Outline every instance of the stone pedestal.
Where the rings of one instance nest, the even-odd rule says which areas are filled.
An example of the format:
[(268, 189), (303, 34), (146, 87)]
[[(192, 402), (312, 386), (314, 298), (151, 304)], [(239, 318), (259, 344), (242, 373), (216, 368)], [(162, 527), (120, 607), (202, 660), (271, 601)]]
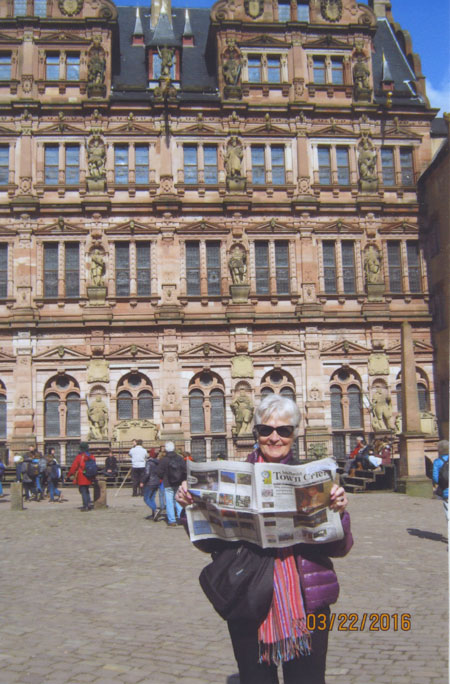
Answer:
[(88, 192), (97, 193), (102, 193), (105, 191), (106, 183), (105, 179), (86, 178)]
[(90, 306), (104, 306), (105, 304), (106, 296), (107, 292), (107, 288), (103, 286), (89, 286), (87, 289), (87, 293)]
[(11, 510), (23, 510), (23, 488), (21, 482), (13, 482), (10, 487), (10, 504)]
[(384, 283), (366, 283), (366, 290), (368, 298), (368, 301), (373, 302), (379, 302), (383, 301), (383, 296), (385, 291), (385, 287)]
[(103, 477), (98, 477), (94, 483), (94, 509), (107, 508), (107, 488), (106, 479)]
[(330, 438), (326, 427), (307, 427), (305, 431), (306, 451), (306, 455), (308, 459), (315, 460), (328, 457), (333, 455), (329, 448)]
[(248, 303), (248, 298), (250, 287), (248, 284), (234, 284), (230, 286), (230, 291), (232, 298), (233, 303)]
[(238, 178), (227, 178), (227, 189), (231, 192), (244, 192), (246, 188), (246, 177), (240, 177)]
[(255, 439), (252, 433), (248, 433), (237, 436), (233, 436), (234, 451), (233, 460), (245, 461), (249, 453), (253, 450), (253, 446), (255, 442)]
[(432, 498), (432, 481), (426, 477), (425, 456), (425, 441), (423, 435), (419, 434), (401, 434), (399, 443), (400, 451), (399, 476), (397, 483), (397, 491), (412, 496), (418, 496), (428, 498)]
[(241, 100), (242, 98), (242, 90), (241, 86), (233, 85), (228, 85), (224, 87), (224, 98), (226, 99), (230, 99)]

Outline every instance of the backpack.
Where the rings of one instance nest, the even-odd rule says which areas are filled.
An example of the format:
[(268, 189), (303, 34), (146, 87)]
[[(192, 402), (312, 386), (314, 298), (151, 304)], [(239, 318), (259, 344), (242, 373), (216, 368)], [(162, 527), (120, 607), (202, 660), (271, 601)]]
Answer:
[(448, 488), (449, 474), (449, 463), (448, 458), (442, 465), (438, 473), (438, 486), (442, 492)]
[(34, 461), (31, 461), (27, 463), (27, 476), (33, 480), (38, 476), (40, 472), (39, 467), (39, 463)]
[(83, 475), (88, 479), (92, 480), (96, 477), (98, 472), (98, 468), (96, 463), (93, 459), (89, 459), (85, 461), (83, 471)]
[(61, 477), (61, 469), (58, 463), (56, 462), (55, 462), (51, 464), (50, 473), (50, 479), (54, 481), (58, 481)]
[(185, 477), (185, 464), (182, 458), (176, 454), (175, 454), (169, 458), (167, 470), (167, 475), (170, 486), (178, 486), (182, 482)]

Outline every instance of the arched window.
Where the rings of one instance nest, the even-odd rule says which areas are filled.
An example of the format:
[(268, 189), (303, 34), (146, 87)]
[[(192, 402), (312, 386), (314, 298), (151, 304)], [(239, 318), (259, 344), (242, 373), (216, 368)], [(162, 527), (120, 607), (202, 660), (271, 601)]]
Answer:
[(194, 460), (202, 461), (208, 459), (207, 448), (210, 442), (210, 457), (213, 461), (219, 454), (227, 456), (226, 435), (225, 404), (225, 394), (222, 380), (215, 373), (208, 371), (202, 371), (193, 378), (190, 384), (189, 395), (189, 411), (191, 439), (191, 454)]
[[(262, 399), (269, 394), (278, 394), (289, 398), (296, 402), (295, 383), (293, 378), (286, 370), (279, 368), (274, 368), (265, 374), (261, 381), (260, 395)], [(293, 442), (292, 449), (293, 455), (298, 458), (299, 456), (299, 440), (298, 438)]]
[(80, 414), (80, 396), (76, 393), (72, 392), (67, 395), (66, 431), (66, 436), (79, 436), (81, 431)]
[(333, 454), (335, 458), (345, 458), (352, 450), (358, 436), (363, 435), (363, 412), (361, 382), (358, 374), (351, 369), (344, 367), (335, 372), (331, 378), (330, 393), (330, 404), (333, 447)]
[(0, 381), (0, 439), (7, 439), (7, 402), (6, 391), (4, 385)]
[(142, 420), (147, 419), (152, 420), (154, 416), (154, 400), (152, 384), (148, 378), (142, 373), (133, 372), (122, 378), (118, 384), (117, 393), (117, 416), (118, 420), (126, 420), (135, 419)]
[[(425, 374), (421, 369), (416, 369), (416, 382), (419, 406), (421, 412), (430, 410), (430, 399), (428, 382)], [(398, 414), (402, 415), (402, 393), (401, 372), (397, 378), (397, 383), (395, 388), (396, 400), (396, 406)]]
[(46, 439), (54, 437), (67, 438), (73, 437), (79, 439), (81, 432), (80, 401), (79, 387), (77, 382), (71, 377), (65, 374), (61, 374), (49, 380), (44, 391), (44, 429)]

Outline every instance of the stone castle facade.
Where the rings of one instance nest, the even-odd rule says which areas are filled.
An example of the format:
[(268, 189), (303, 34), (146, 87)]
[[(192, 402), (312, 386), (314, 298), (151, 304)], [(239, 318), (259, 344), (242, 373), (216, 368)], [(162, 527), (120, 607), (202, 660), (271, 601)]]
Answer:
[(240, 457), (252, 447), (251, 420), (254, 406), (267, 391), (294, 396), (303, 414), (298, 451), (301, 457), (347, 454), (358, 434), (393, 436), (401, 431), (401, 323), (407, 319), (413, 327), (417, 386), (427, 449), (432, 451), (436, 436), (431, 329), (426, 264), (418, 230), (417, 180), (431, 160), (430, 128), (436, 112), (428, 104), (419, 58), (412, 51), (410, 37), (393, 21), (387, 1), (370, 0), (368, 6), (351, 1), (220, 0), (210, 9), (172, 10), (166, 1), (139, 8), (117, 7), (109, 0), (9, 0), (0, 6), (0, 441), (10, 455), (35, 442), (41, 450), (55, 444), (64, 462), (72, 461), (81, 437), (100, 453), (110, 446), (124, 450), (135, 435), (150, 445), (170, 437), (197, 458)]

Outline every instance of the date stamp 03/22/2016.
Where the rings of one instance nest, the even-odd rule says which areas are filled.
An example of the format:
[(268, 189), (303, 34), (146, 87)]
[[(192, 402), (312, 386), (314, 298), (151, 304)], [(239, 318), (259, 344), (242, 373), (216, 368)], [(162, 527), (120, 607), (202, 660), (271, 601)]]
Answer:
[(407, 613), (332, 613), (319, 613), (309, 613), (306, 617), (306, 622), (308, 630), (329, 631), (359, 631), (369, 630), (367, 631), (385, 632), (390, 630), (395, 631), (411, 631), (411, 614)]

